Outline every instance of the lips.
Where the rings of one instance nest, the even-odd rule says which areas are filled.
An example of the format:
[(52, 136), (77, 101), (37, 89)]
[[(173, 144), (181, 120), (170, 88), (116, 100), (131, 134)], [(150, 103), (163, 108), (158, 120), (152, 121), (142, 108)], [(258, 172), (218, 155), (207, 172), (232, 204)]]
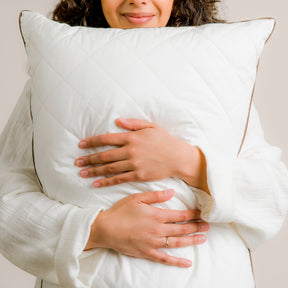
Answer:
[(138, 18), (145, 17), (150, 17), (154, 16), (153, 14), (149, 13), (124, 13), (123, 15), (125, 16)]
[(144, 24), (150, 21), (155, 15), (154, 15), (150, 13), (146, 13), (142, 12), (143, 13), (124, 13), (122, 14), (130, 23), (135, 24)]

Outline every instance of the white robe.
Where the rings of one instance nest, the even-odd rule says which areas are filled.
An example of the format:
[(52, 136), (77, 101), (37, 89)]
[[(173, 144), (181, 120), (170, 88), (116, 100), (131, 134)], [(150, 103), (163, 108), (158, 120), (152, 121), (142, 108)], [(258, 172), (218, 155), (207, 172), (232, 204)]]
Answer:
[[(22, 94), (0, 138), (0, 252), (13, 263), (22, 269), (38, 277), (36, 287), (40, 287), (40, 279), (44, 279), (44, 287), (64, 287), (59, 285), (58, 276), (62, 269), (68, 270), (73, 274), (80, 264), (79, 259), (89, 237), (90, 227), (101, 208), (81, 208), (71, 205), (64, 205), (48, 198), (41, 192), (34, 170), (32, 155), (32, 122), (30, 116), (30, 82), (28, 81)], [(225, 177), (231, 173), (225, 173), (225, 169), (232, 170), (232, 185), (229, 191), (222, 193), (226, 186), (220, 191), (214, 191), (214, 198), (220, 197), (216, 201), (210, 196), (203, 192), (198, 194), (205, 216), (205, 221), (214, 222), (221, 214), (221, 209), (232, 207), (226, 199), (220, 199), (226, 194), (234, 194), (228, 199), (234, 199), (233, 226), (249, 250), (253, 250), (276, 234), (281, 228), (288, 209), (288, 173), (287, 169), (281, 160), (281, 150), (268, 144), (265, 140), (260, 122), (254, 106), (252, 106), (249, 124), (245, 141), (239, 158), (235, 159), (232, 166), (218, 165), (224, 171), (217, 171), (217, 175)], [(211, 177), (212, 171), (208, 171), (207, 178)], [(229, 215), (226, 222), (230, 222)], [(221, 205), (213, 205), (217, 202)]]

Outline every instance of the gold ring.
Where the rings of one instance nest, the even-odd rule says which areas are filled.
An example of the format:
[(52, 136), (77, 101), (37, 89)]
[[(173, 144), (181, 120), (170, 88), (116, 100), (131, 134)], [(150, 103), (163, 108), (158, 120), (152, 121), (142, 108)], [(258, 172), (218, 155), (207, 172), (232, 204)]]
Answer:
[(166, 236), (166, 239), (165, 248), (168, 248), (169, 245), (168, 240), (168, 236)]

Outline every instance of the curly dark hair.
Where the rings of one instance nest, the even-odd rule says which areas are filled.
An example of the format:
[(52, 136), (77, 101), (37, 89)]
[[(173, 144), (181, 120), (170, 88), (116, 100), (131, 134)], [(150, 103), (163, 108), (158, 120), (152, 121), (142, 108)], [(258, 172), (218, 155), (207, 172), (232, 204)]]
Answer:
[[(61, 0), (52, 13), (52, 19), (59, 22), (68, 24), (72, 26), (80, 26), (97, 27), (108, 28), (109, 26), (102, 11), (101, 1), (93, 0)], [(225, 22), (217, 18), (218, 9), (217, 8), (217, 4), (221, 0), (174, 0), (172, 12), (169, 20), (167, 26), (173, 27), (186, 26), (198, 26), (203, 24)]]

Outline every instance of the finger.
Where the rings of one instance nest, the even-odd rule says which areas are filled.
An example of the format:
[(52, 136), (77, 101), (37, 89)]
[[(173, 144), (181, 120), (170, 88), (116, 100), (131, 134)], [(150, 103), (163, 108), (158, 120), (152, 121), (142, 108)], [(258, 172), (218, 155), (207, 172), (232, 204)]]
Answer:
[(146, 128), (152, 128), (156, 126), (156, 124), (144, 120), (136, 119), (129, 119), (117, 118), (116, 120), (116, 124), (122, 128), (129, 130), (140, 130)]
[(127, 138), (127, 132), (123, 133), (113, 133), (101, 135), (93, 136), (87, 138), (80, 141), (78, 146), (85, 149), (95, 147), (110, 145), (117, 146), (122, 146), (128, 143)]
[(82, 167), (90, 165), (101, 164), (112, 162), (119, 161), (127, 159), (127, 150), (124, 146), (120, 148), (113, 149), (106, 151), (102, 152), (93, 154), (87, 156), (83, 156), (79, 158), (75, 161), (75, 163), (78, 167)]
[(163, 230), (164, 235), (167, 236), (176, 236), (187, 235), (199, 232), (204, 232), (209, 230), (209, 224), (206, 222), (200, 222), (198, 223), (192, 222), (188, 223), (182, 224), (163, 224), (166, 226)]
[(163, 219), (164, 222), (169, 222), (173, 223), (178, 222), (184, 222), (196, 220), (201, 220), (201, 211), (199, 210), (179, 210), (161, 209), (159, 207), (159, 212), (161, 219)]
[(174, 248), (178, 248), (182, 247), (193, 246), (203, 244), (207, 239), (206, 235), (202, 234), (199, 234), (190, 236), (173, 237), (169, 237), (167, 238), (167, 242), (168, 246), (166, 247), (166, 237), (162, 237), (160, 246), (158, 247)]
[(150, 251), (149, 255), (149, 259), (153, 260), (153, 261), (161, 263), (167, 265), (177, 266), (180, 267), (187, 268), (192, 266), (192, 262), (190, 260), (182, 258), (171, 256), (161, 251), (155, 249), (155, 250)]
[(167, 189), (169, 190), (161, 191), (154, 191), (142, 193), (138, 193), (137, 196), (142, 203), (148, 204), (152, 204), (165, 202), (172, 198), (174, 196), (175, 192), (173, 189)]
[(130, 172), (122, 173), (122, 174), (107, 178), (100, 179), (93, 182), (93, 186), (96, 188), (106, 187), (111, 186), (118, 185), (123, 183), (132, 182), (135, 177), (135, 172), (133, 171), (134, 172)]
[[(84, 178), (96, 177), (100, 176), (104, 176), (108, 175), (121, 173), (133, 170), (133, 168), (130, 163), (129, 161), (118, 161), (120, 162), (116, 162), (109, 164), (96, 167), (87, 168), (80, 171), (80, 176)], [(103, 179), (102, 183), (104, 181)]]

